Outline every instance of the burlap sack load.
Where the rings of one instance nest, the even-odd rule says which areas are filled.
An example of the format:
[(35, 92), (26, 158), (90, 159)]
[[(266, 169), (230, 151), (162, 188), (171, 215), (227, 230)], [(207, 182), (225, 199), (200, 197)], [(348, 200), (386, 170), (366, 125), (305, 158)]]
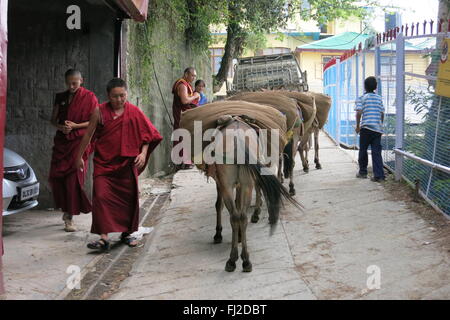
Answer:
[(331, 106), (332, 102), (331, 98), (327, 95), (319, 93), (313, 92), (308, 92), (307, 94), (314, 96), (317, 109), (317, 113), (316, 116), (318, 120), (319, 124), (319, 129), (322, 129), (326, 123)]
[(300, 134), (303, 135), (307, 132), (312, 125), (316, 118), (316, 107), (314, 99), (312, 95), (307, 95), (299, 92), (282, 90), (276, 91), (265, 91), (262, 93), (273, 94), (280, 94), (295, 100), (297, 103), (297, 105), (300, 109), (303, 123), (302, 124), (302, 129)]
[(297, 104), (296, 100), (290, 98), (284, 95), (279, 93), (269, 92), (246, 92), (244, 93), (240, 93), (227, 99), (233, 101), (239, 101), (237, 100), (267, 105), (272, 107), (280, 111), (286, 116), (287, 123), (288, 137), (290, 131), (292, 131), (294, 127), (300, 125), (299, 121), (301, 116), (297, 108)]
[(301, 103), (302, 113), (303, 111), (304, 122), (308, 122), (308, 121), (314, 112), (312, 102), (312, 98), (314, 98), (317, 110), (315, 117), (317, 118), (318, 122), (317, 124), (320, 129), (322, 129), (326, 122), (328, 117), (329, 111), (331, 107), (331, 98), (328, 96), (320, 93), (312, 92), (305, 92), (285, 91), (279, 90), (281, 91), (273, 91), (279, 93), (294, 99)]
[[(180, 128), (186, 129), (190, 132), (193, 142), (194, 136), (194, 121), (202, 121), (202, 135), (209, 129), (213, 129), (217, 127), (217, 120), (223, 116), (227, 115), (234, 116), (243, 116), (252, 119), (259, 128), (268, 130), (269, 145), (271, 140), (270, 130), (275, 129), (279, 131), (279, 152), (281, 153), (287, 142), (287, 134), (286, 118), (281, 112), (271, 107), (263, 105), (241, 101), (221, 101), (207, 104), (200, 107), (188, 110), (181, 114)], [(194, 145), (192, 142), (192, 160), (195, 156), (194, 151)], [(204, 149), (210, 142), (205, 142), (202, 149)]]

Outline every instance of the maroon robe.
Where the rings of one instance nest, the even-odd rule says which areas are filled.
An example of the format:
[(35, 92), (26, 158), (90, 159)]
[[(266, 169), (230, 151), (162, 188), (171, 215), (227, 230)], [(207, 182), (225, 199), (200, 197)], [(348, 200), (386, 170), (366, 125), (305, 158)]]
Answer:
[[(93, 209), (93, 218), (91, 232), (98, 234), (107, 234), (113, 232), (125, 232), (130, 234), (138, 230), (139, 214), (138, 175), (143, 172), (151, 153), (163, 139), (155, 127), (139, 108), (127, 102), (123, 114), (114, 119), (115, 114), (109, 103), (105, 103), (100, 106), (101, 123), (97, 127), (95, 137), (94, 172)], [(141, 153), (143, 144), (149, 144), (145, 164), (139, 173), (134, 164), (135, 158)]]
[[(54, 197), (55, 207), (72, 215), (79, 215), (80, 212), (87, 213), (91, 212), (92, 208), (90, 201), (83, 189), (87, 170), (81, 171), (75, 169), (75, 161), (82, 138), (87, 128), (73, 130), (67, 135), (58, 130), (54, 138), (54, 143), (49, 178), (49, 183)], [(91, 114), (98, 105), (98, 101), (94, 93), (82, 87), (80, 87), (76, 92), (70, 104), (68, 103), (69, 95), (69, 91), (57, 94), (55, 98), (55, 105), (59, 106), (58, 117), (58, 124), (62, 125), (68, 120), (77, 123), (81, 123), (89, 121)], [(87, 161), (92, 149), (90, 144), (83, 156), (86, 169), (88, 164)]]
[[(192, 108), (196, 107), (196, 105), (192, 103), (188, 104), (183, 104), (179, 95), (178, 94), (178, 86), (182, 85), (186, 86), (188, 93), (189, 98), (194, 95), (194, 91), (190, 83), (185, 80), (181, 78), (174, 83), (172, 90), (174, 96), (172, 110), (173, 108), (173, 114), (174, 122), (173, 129), (175, 130), (180, 127), (181, 113)], [(190, 160), (183, 156), (183, 150), (180, 150), (179, 155), (183, 159), (183, 163), (187, 164), (191, 164)], [(182, 141), (182, 137), (179, 141), (173, 141), (173, 148)], [(173, 158), (176, 155), (172, 155)]]
[[(193, 96), (194, 92), (194, 91), (190, 83), (183, 79), (178, 79), (174, 84), (172, 90), (172, 92), (174, 96), (172, 109), (173, 109), (174, 126), (174, 130), (178, 129), (179, 127), (181, 116), (181, 112), (191, 109), (197, 106), (194, 104), (183, 104), (179, 95), (178, 94), (178, 89), (179, 85), (183, 85), (186, 86), (188, 93), (189, 97)], [(176, 144), (175, 142), (174, 145)]]

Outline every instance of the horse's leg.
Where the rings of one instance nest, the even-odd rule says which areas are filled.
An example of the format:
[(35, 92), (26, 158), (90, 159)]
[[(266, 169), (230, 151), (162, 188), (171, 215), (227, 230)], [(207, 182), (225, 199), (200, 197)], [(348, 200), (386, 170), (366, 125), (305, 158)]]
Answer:
[[(236, 187), (235, 207), (238, 208), (240, 207), (240, 197), (236, 196), (240, 193), (240, 185), (239, 183)], [(241, 237), (242, 239), (241, 231), (239, 228), (238, 235), (238, 243), (241, 243)]]
[(293, 144), (291, 156), (292, 158), (292, 162), (290, 168), (289, 167), (290, 176), (289, 191), (290, 195), (295, 195), (295, 186), (293, 181), (294, 179), (294, 173), (293, 175), (295, 164), (295, 159), (296, 153), (299, 137), (298, 135), (294, 134), (293, 140), (292, 142)]
[(224, 196), (224, 201), (227, 208), (230, 212), (230, 222), (232, 229), (232, 246), (229, 259), (226, 264), (225, 269), (226, 271), (231, 272), (235, 270), (236, 266), (236, 262), (238, 259), (238, 237), (240, 226), (239, 228), (240, 222), (240, 218), (236, 208), (235, 203), (232, 198), (232, 192), (227, 192), (230, 194), (225, 198)]
[(320, 134), (319, 128), (315, 128), (314, 131), (314, 140), (315, 156), (314, 161), (316, 165), (316, 169), (322, 169), (322, 167), (319, 161), (319, 132)]
[(251, 222), (253, 223), (257, 223), (259, 220), (259, 216), (261, 212), (262, 200), (262, 196), (261, 189), (257, 186), (255, 186), (256, 195), (256, 199), (255, 208), (254, 212), (251, 218)]
[(300, 144), (298, 149), (299, 151), (302, 163), (304, 173), (305, 172), (309, 172), (309, 167), (307, 157), (307, 142), (302, 141)]
[(240, 220), (239, 218), (239, 214), (236, 207), (236, 203), (233, 194), (233, 189), (234, 185), (237, 180), (237, 165), (216, 165), (217, 171), (217, 180), (223, 201), (229, 212), (230, 216), (230, 222), (232, 230), (232, 245), (229, 259), (226, 263), (225, 270), (231, 272), (235, 270), (236, 266), (236, 262), (239, 258), (238, 249), (238, 237)]
[(252, 179), (247, 172), (241, 170), (239, 174), (240, 184), (241, 187), (239, 191), (236, 195), (239, 199), (239, 205), (237, 208), (238, 212), (240, 215), (240, 224), (239, 224), (242, 237), (242, 248), (241, 257), (243, 261), (242, 267), (244, 272), (252, 272), (252, 265), (249, 258), (246, 235), (246, 231), (248, 223), (247, 216), (247, 211), (251, 204), (253, 184)]
[(222, 242), (222, 228), (221, 215), (223, 208), (224, 204), (223, 199), (220, 192), (219, 185), (220, 184), (216, 183), (217, 194), (217, 198), (215, 206), (216, 210), (217, 217), (216, 222), (216, 233), (214, 237), (214, 243), (218, 244)]
[(281, 154), (280, 158), (279, 156), (278, 174), (278, 178), (281, 183), (283, 183), (284, 182), (284, 178), (282, 172), (283, 159), (283, 155)]

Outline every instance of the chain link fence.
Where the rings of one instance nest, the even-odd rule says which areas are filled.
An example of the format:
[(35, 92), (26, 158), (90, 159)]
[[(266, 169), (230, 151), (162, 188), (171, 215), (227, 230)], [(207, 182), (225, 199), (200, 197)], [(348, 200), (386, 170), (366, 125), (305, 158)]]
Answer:
[[(441, 43), (448, 35), (442, 32), (420, 35), (411, 33), (408, 37), (408, 28), (403, 34), (398, 27), (396, 31), (378, 35), (360, 46), (360, 50), (355, 49), (325, 66), (324, 73), (324, 92), (332, 97), (333, 102), (328, 121), (324, 129), (335, 142), (345, 147), (358, 147), (358, 138), (354, 130), (356, 123), (354, 108), (356, 99), (364, 93), (364, 79), (370, 75), (378, 78), (378, 93), (382, 96), (385, 108), (384, 134), (382, 138), (383, 152), (383, 159), (386, 167), (395, 172), (397, 179), (401, 177), (417, 188), (420, 194), (437, 209), (450, 217), (450, 98), (440, 96), (435, 93), (435, 88), (441, 55)], [(355, 151), (354, 160), (358, 159)]]

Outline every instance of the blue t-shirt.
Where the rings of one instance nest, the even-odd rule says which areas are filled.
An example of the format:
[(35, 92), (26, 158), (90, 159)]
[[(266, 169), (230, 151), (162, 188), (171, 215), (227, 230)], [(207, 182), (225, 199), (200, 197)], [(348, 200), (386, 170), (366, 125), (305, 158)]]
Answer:
[(382, 124), (382, 115), (385, 111), (382, 99), (380, 95), (373, 93), (367, 93), (357, 99), (356, 104), (355, 111), (362, 111), (362, 116), (360, 126), (361, 128), (365, 128), (372, 131), (383, 133)]
[(198, 104), (199, 106), (203, 105), (207, 103), (207, 98), (205, 94), (201, 92), (200, 93), (200, 99)]

